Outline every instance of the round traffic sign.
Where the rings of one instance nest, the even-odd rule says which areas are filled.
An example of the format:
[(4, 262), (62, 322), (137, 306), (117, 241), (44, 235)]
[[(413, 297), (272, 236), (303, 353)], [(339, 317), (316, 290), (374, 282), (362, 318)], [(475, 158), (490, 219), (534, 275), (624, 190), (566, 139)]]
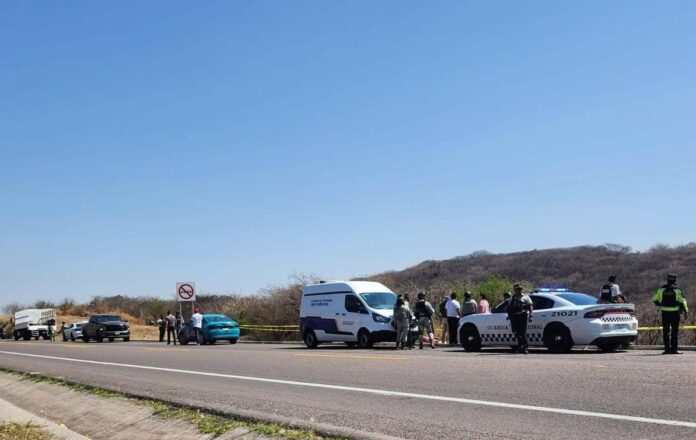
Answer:
[(184, 300), (188, 300), (192, 298), (194, 294), (194, 288), (190, 284), (184, 283), (179, 286), (178, 293), (179, 297)]

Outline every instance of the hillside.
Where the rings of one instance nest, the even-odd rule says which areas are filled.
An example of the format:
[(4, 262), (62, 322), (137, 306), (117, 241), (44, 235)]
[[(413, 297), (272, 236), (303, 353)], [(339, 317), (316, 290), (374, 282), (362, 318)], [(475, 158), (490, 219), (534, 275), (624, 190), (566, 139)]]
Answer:
[(663, 283), (667, 272), (673, 272), (679, 275), (679, 286), (692, 298), (696, 290), (696, 242), (674, 248), (658, 245), (645, 252), (634, 252), (629, 248), (621, 245), (585, 246), (570, 248), (538, 250), (504, 254), (496, 254), (480, 251), (467, 256), (438, 261), (425, 261), (415, 266), (399, 271), (388, 272), (369, 277), (381, 281), (394, 288), (411, 290), (415, 288), (437, 291), (447, 289), (457, 282), (470, 287), (496, 274), (511, 281), (522, 281), (532, 286), (550, 285), (567, 287), (577, 291), (595, 294), (610, 274), (616, 274), (622, 289), (629, 297), (631, 301), (640, 304), (648, 303), (652, 292)]

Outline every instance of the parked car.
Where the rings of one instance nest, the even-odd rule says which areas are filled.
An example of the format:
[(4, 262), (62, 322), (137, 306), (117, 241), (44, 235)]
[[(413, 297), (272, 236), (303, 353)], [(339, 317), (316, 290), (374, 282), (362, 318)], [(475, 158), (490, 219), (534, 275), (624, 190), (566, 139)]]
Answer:
[[(238, 323), (233, 319), (225, 315), (219, 314), (203, 314), (202, 325), (202, 344), (213, 344), (220, 340), (229, 341), (230, 344), (235, 344), (238, 340), (240, 336), (240, 329)], [(184, 345), (197, 342), (195, 332), (190, 322), (181, 328), (178, 336), (181, 344)]]
[[(554, 353), (568, 353), (574, 345), (596, 345), (601, 351), (610, 352), (634, 341), (637, 336), (638, 321), (635, 317), (635, 306), (631, 304), (606, 304), (587, 294), (569, 292), (564, 289), (551, 289), (545, 288), (533, 292), (529, 295), (533, 303), (533, 321), (528, 326), (527, 334), (529, 345), (543, 347)], [(459, 320), (459, 342), (467, 352), (480, 351), (482, 347), (501, 346), (517, 347), (517, 342), (507, 318), (507, 301), (491, 309), (491, 313), (467, 315)]]
[(95, 340), (101, 343), (105, 338), (112, 342), (117, 338), (121, 338), (125, 342), (130, 341), (130, 331), (128, 323), (117, 315), (99, 314), (91, 316), (88, 322), (82, 325), (82, 340), (86, 343), (91, 340)]
[(82, 326), (88, 321), (83, 321), (85, 322), (80, 322), (72, 323), (63, 329), (63, 341), (69, 340), (74, 342), (78, 339), (82, 339)]

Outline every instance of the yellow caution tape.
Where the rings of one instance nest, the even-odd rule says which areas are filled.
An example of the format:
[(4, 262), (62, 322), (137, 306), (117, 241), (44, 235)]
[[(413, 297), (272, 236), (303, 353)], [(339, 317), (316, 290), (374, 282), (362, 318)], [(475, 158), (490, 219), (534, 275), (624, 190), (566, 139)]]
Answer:
[(251, 331), (263, 331), (284, 332), (298, 332), (301, 330), (297, 329), (284, 329), (264, 328), (257, 328), (245, 329), (243, 326), (239, 328)]
[[(638, 327), (639, 332), (640, 331), (645, 331), (662, 330), (662, 329), (661, 325), (660, 327)], [(679, 328), (682, 330), (691, 330), (696, 329), (696, 325), (688, 325), (690, 326), (685, 326)]]

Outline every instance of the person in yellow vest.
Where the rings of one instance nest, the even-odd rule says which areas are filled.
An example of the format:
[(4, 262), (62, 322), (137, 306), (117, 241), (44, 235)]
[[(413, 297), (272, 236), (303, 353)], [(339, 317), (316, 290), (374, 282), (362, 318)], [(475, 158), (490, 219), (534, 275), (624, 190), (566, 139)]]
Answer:
[(662, 314), (663, 337), (665, 349), (664, 354), (681, 354), (678, 350), (678, 337), (679, 331), (680, 315), (684, 312), (685, 318), (688, 311), (688, 304), (683, 294), (676, 284), (678, 278), (673, 274), (669, 274), (667, 278), (667, 283), (657, 290), (651, 299), (660, 309)]

